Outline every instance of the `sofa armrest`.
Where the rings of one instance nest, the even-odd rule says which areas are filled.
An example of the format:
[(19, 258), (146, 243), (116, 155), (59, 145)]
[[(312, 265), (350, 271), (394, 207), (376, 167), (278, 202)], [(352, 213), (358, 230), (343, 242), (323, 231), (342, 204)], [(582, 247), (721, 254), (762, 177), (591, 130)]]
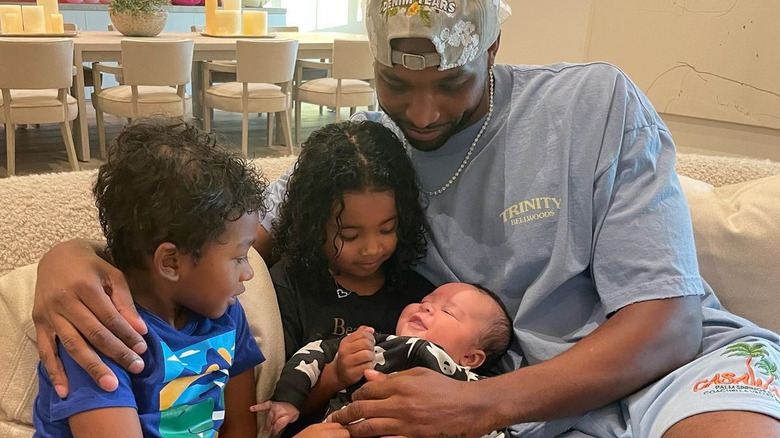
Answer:
[[(249, 262), (254, 271), (254, 277), (249, 281), (245, 283), (246, 291), (238, 297), (247, 316), (251, 331), (266, 359), (263, 363), (255, 368), (257, 402), (261, 402), (270, 399), (285, 362), (284, 339), (280, 313), (273, 284), (265, 262), (253, 248), (249, 250)], [(262, 430), (265, 419), (265, 413), (258, 413), (258, 437), (267, 437), (271, 434)]]
[(37, 265), (30, 265), (16, 269), (0, 278), (0, 353), (0, 427), (0, 436), (16, 438), (31, 437), (34, 431), (32, 424), (32, 405), (38, 389), (37, 369), (38, 357), (36, 338), (31, 316)]

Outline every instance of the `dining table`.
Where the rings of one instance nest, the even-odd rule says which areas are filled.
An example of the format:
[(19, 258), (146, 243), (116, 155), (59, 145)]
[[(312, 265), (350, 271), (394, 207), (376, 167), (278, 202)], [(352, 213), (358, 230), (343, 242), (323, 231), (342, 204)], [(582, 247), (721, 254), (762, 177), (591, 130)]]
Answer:
[[(121, 62), (121, 41), (127, 37), (115, 31), (82, 31), (74, 39), (74, 65), (78, 67), (87, 62)], [(164, 32), (155, 37), (144, 37), (144, 39), (190, 39), (194, 40), (193, 61), (227, 61), (236, 59), (236, 41), (243, 37), (223, 37), (207, 36), (197, 32)], [(337, 39), (366, 39), (366, 35), (334, 32), (279, 32), (272, 37), (276, 39), (294, 39), (298, 41), (298, 59), (320, 59), (332, 57), (333, 41)], [(78, 117), (75, 124), (76, 148), (78, 159), (82, 161), (89, 161), (90, 155), (84, 75), (82, 68), (77, 68), (73, 93), (78, 102)], [(202, 93), (201, 69), (193, 68), (192, 77), (193, 105), (196, 115), (200, 107), (200, 93)]]

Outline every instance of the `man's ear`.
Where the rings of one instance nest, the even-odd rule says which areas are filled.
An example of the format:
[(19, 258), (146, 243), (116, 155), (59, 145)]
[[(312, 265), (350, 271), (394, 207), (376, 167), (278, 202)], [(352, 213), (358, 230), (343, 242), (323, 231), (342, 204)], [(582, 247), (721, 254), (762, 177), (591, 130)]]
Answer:
[(487, 51), (488, 55), (488, 66), (493, 66), (495, 63), (495, 61), (500, 44), (501, 35), (500, 32), (495, 42), (489, 47)]
[(170, 281), (176, 281), (179, 279), (182, 260), (181, 256), (176, 245), (165, 241), (158, 246), (154, 253), (152, 263), (152, 269), (164, 278)]
[(486, 356), (483, 350), (479, 349), (474, 349), (465, 354), (459, 361), (459, 365), (464, 366), (470, 367), (472, 369), (476, 368), (480, 366), (485, 362)]

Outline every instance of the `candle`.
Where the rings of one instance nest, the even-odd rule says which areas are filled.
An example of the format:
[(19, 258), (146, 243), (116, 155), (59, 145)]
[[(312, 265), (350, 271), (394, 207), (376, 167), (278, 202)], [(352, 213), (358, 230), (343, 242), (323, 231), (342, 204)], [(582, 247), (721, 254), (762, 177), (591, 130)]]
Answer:
[(7, 13), (12, 14), (16, 14), (17, 20), (21, 28), (21, 5), (4, 5), (0, 4), (0, 33), (22, 33), (21, 30), (14, 32), (11, 31), (11, 27), (5, 23), (4, 15)]
[(53, 31), (51, 25), (50, 18), (52, 14), (59, 14), (58, 5), (57, 0), (37, 0), (37, 5), (43, 7), (44, 11), (44, 20), (46, 24), (46, 32), (52, 33)]
[(205, 0), (205, 30), (206, 34), (212, 35), (216, 34), (215, 31), (215, 13), (217, 9), (218, 4), (218, 0)]
[(243, 35), (252, 36), (262, 36), (267, 34), (267, 11), (245, 11), (243, 13)]
[(241, 30), (241, 18), (240, 11), (234, 10), (217, 10), (215, 13), (215, 35), (238, 35)]
[(44, 18), (44, 8), (41, 6), (22, 6), (22, 19), (24, 31), (26, 33), (46, 33), (46, 26)]
[(23, 28), (22, 24), (21, 15), (17, 13), (6, 12), (2, 16), (2, 24), (1, 24), (4, 34), (19, 34), (23, 33)]
[(223, 0), (223, 9), (226, 10), (235, 10), (240, 11), (241, 9), (241, 0)]
[(62, 14), (51, 14), (49, 18), (49, 32), (53, 33), (64, 34), (64, 22)]

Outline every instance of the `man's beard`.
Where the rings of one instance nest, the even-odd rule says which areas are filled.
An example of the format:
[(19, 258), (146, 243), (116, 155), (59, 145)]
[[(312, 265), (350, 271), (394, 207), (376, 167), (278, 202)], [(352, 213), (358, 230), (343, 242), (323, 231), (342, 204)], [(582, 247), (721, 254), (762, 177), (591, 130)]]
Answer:
[(413, 124), (407, 122), (402, 118), (400, 124), (394, 116), (389, 112), (379, 102), (379, 108), (392, 119), (395, 124), (400, 128), (406, 138), (406, 142), (416, 149), (423, 151), (431, 151), (439, 149), (442, 146), (455, 134), (468, 127), (468, 122), (477, 111), (481, 103), (481, 101), (473, 108), (466, 110), (462, 115), (459, 121), (443, 132), (440, 136), (433, 140), (422, 142), (416, 140), (407, 134), (405, 127)]

